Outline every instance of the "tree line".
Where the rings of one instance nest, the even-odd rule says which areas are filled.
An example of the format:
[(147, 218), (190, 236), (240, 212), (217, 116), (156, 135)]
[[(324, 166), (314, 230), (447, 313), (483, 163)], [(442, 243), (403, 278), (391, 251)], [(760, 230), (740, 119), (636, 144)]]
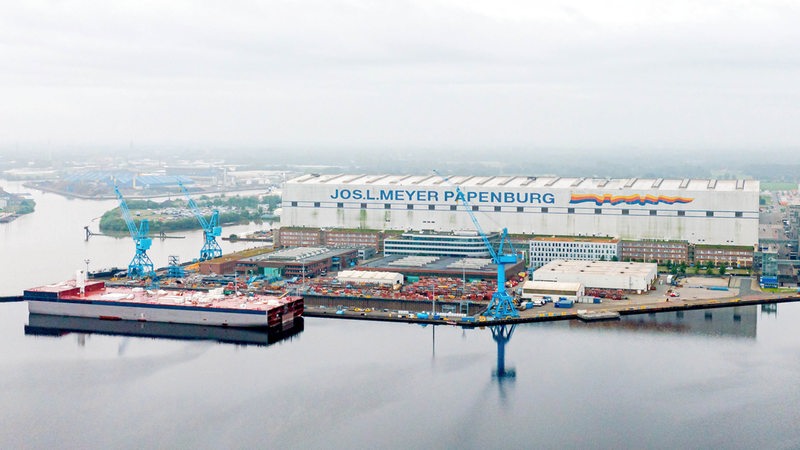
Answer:
[[(268, 195), (263, 197), (253, 196), (244, 197), (238, 196), (228, 197), (224, 196), (216, 197), (201, 196), (195, 201), (199, 207), (229, 207), (234, 211), (220, 212), (219, 221), (221, 225), (228, 225), (244, 223), (260, 220), (262, 214), (273, 211), (280, 203), (280, 196)], [(186, 217), (166, 217), (158, 216), (149, 220), (150, 233), (154, 233), (191, 230), (200, 228), (197, 218), (193, 215)], [(145, 210), (150, 214), (158, 214), (160, 210), (168, 208), (183, 208), (190, 210), (185, 200), (167, 200), (160, 202), (149, 200), (131, 200), (126, 203), (133, 216)], [(99, 228), (101, 232), (111, 234), (126, 233), (128, 229), (119, 207), (104, 213), (100, 220)], [(138, 228), (140, 220), (135, 216), (134, 221)], [(210, 214), (205, 216), (206, 222), (211, 218)]]

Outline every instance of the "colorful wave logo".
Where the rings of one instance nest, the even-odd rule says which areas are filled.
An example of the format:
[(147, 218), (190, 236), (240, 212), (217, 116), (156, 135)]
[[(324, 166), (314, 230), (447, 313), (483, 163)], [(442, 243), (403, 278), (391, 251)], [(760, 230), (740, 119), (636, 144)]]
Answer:
[(622, 203), (632, 205), (657, 205), (662, 203), (670, 205), (680, 203), (689, 203), (693, 201), (693, 198), (666, 196), (640, 195), (617, 195), (605, 194), (601, 195), (593, 194), (572, 194), (570, 204), (587, 203), (594, 203), (599, 206), (605, 204), (617, 205)]

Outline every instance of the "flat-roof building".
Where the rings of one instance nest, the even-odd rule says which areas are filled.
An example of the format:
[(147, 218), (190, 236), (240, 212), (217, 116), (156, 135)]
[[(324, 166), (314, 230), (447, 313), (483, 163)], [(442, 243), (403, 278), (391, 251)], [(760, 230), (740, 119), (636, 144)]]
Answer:
[[(399, 272), (406, 276), (435, 276), (471, 279), (496, 280), (497, 275), (497, 265), (492, 262), (491, 258), (467, 258), (428, 256), (391, 255), (380, 259), (364, 263), (357, 269), (359, 270)], [(508, 264), (505, 268), (506, 279), (510, 280), (519, 273), (525, 271), (525, 262), (521, 260), (516, 264)]]
[(562, 297), (575, 301), (580, 297), (584, 295), (584, 286), (578, 282), (554, 282), (529, 280), (523, 283), (521, 291), (521, 299), (528, 300), (535, 298), (542, 298), (548, 295), (554, 301)]
[(313, 247), (299, 247), (276, 251), (238, 260), (236, 264), (236, 270), (240, 272), (252, 271), (254, 273), (261, 273), (263, 268), (278, 268), (284, 278), (297, 277), (314, 277), (330, 271), (337, 271), (349, 268), (357, 263), (358, 255), (358, 249)]
[(717, 245), (712, 245), (706, 246), (696, 245), (694, 248), (694, 262), (697, 264), (707, 264), (712, 263), (718, 267), (720, 264), (731, 267), (744, 267), (748, 268), (753, 266), (754, 252), (754, 248)]
[(386, 233), (377, 230), (341, 229), (325, 229), (314, 226), (286, 227), (282, 226), (274, 231), (274, 244), (276, 248), (308, 246), (342, 247), (363, 248), (370, 248), (380, 251)]
[(621, 241), (620, 250), (621, 255), (619, 259), (625, 261), (641, 261), (662, 263), (669, 262), (680, 264), (692, 262), (690, 255), (690, 244), (686, 241), (675, 241), (647, 239), (648, 240), (630, 241)]
[[(477, 232), (464, 231), (460, 232), (438, 233), (425, 231), (403, 233), (400, 237), (384, 239), (384, 255), (417, 255), (483, 258), (492, 257), (482, 238)], [(486, 238), (495, 246), (500, 239), (500, 233), (489, 233)]]
[[(436, 175), (383, 175), (347, 174), (329, 175), (307, 174), (286, 182), (283, 191), (281, 225), (382, 230), (430, 230), (444, 232), (476, 229), (464, 208), (465, 199), (477, 215), (486, 231), (498, 231), (505, 226), (511, 234), (610, 236), (625, 240), (655, 239), (714, 245), (753, 246), (758, 242), (759, 184), (757, 180), (670, 179), (640, 178), (613, 179), (518, 176), (451, 176), (448, 182)], [(455, 186), (459, 187), (464, 195), (457, 193)]]
[(402, 274), (395, 272), (369, 271), (348, 270), (337, 273), (337, 280), (341, 283), (373, 284), (392, 285), (402, 285), (404, 281), (404, 278)]
[(583, 237), (553, 237), (534, 237), (529, 244), (530, 267), (535, 269), (555, 260), (581, 260), (614, 261), (620, 258), (620, 240), (615, 238)]
[(646, 292), (657, 279), (657, 264), (651, 263), (593, 261), (577, 261), (555, 260), (539, 268), (533, 272), (533, 281), (558, 282), (575, 282), (580, 283), (588, 288), (615, 289), (632, 292)]

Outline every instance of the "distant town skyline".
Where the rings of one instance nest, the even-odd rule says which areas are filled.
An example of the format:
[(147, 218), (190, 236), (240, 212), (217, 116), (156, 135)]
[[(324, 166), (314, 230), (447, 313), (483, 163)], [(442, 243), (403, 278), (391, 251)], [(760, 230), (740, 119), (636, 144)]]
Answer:
[(796, 149), (800, 144), (794, 125), (800, 122), (800, 85), (796, 82), (800, 60), (800, 6), (780, 1), (736, 2), (681, 1), (669, 2), (624, 0), (614, 3), (492, 0), (449, 0), (378, 2), (352, 0), (211, 4), (177, 0), (165, 3), (128, 1), (98, 2), (7, 2), (0, 6), (0, 151), (43, 147), (57, 152), (76, 146), (111, 149), (195, 146), (210, 148), (313, 148), (345, 155), (352, 148), (425, 152), (430, 148), (533, 152), (537, 149), (580, 149), (588, 154), (626, 148), (628, 154), (683, 149), (694, 151)]
[(101, 147), (85, 148), (77, 147), (59, 151), (22, 149), (13, 151), (0, 151), (0, 176), (29, 178), (35, 173), (79, 173), (100, 170), (125, 170), (136, 173), (153, 173), (167, 167), (183, 166), (202, 167), (226, 167), (238, 171), (263, 170), (287, 174), (298, 173), (430, 174), (434, 168), (451, 175), (495, 176), (508, 175), (618, 178), (677, 178), (754, 179), (795, 183), (800, 182), (800, 163), (792, 151), (764, 151), (750, 152), (716, 151), (706, 153), (681, 150), (658, 152), (645, 152), (618, 150), (604, 154), (573, 150), (502, 151), (430, 149), (426, 151), (389, 151), (349, 150), (345, 154), (325, 152), (318, 149), (271, 149), (194, 147), (176, 145), (141, 148), (129, 151)]

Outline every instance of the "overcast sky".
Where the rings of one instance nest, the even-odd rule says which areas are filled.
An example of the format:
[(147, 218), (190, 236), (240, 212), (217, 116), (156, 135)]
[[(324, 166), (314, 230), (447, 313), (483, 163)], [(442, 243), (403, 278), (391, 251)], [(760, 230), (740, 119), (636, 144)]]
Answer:
[(0, 3), (0, 148), (30, 144), (69, 145), (185, 144), (313, 147), (460, 148), (555, 147), (597, 149), (624, 147), (657, 150), (667, 148), (790, 148), (800, 145), (800, 9), (795, 1), (599, 0), (573, 2), (489, 0), (361, 1), (357, 0), (200, 2), (176, 0), (88, 1), (24, 1)]

